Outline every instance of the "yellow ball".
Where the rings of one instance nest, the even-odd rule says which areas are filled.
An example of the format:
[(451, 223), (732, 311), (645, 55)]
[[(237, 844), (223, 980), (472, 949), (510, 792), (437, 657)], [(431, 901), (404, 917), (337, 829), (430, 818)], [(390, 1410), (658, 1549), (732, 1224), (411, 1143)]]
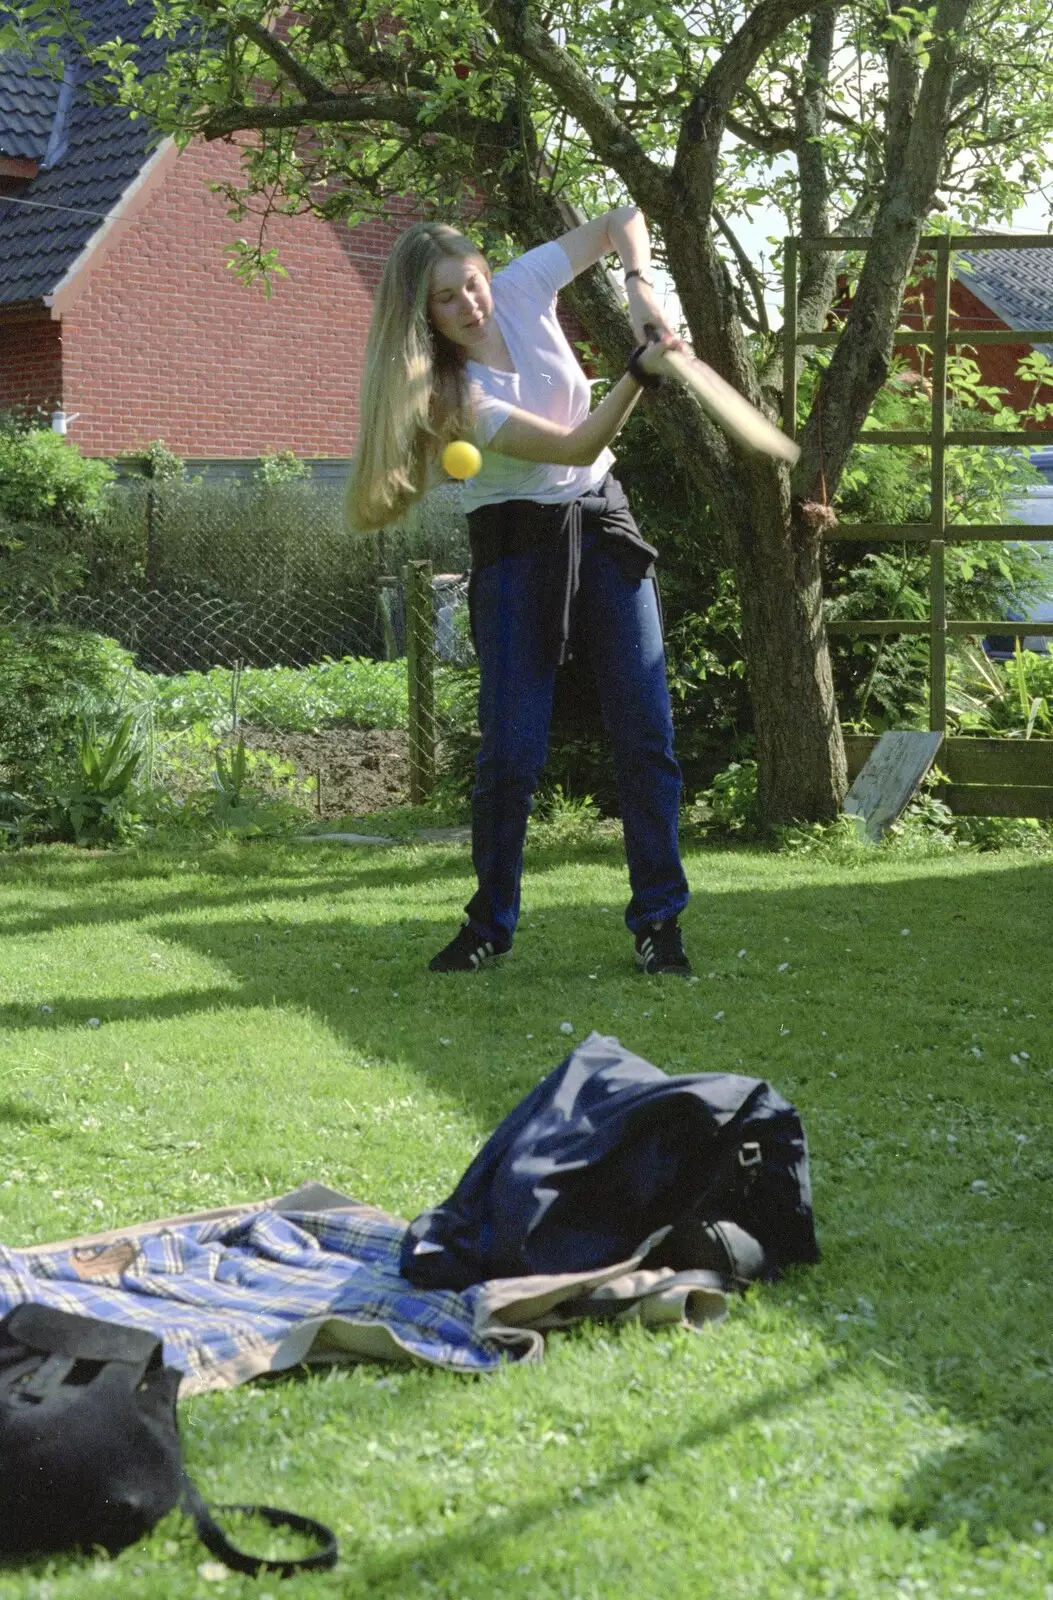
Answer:
[(450, 476), (456, 479), (467, 479), (478, 473), (482, 465), (482, 456), (475, 444), (462, 440), (455, 440), (447, 445), (442, 453), (441, 462), (444, 471)]

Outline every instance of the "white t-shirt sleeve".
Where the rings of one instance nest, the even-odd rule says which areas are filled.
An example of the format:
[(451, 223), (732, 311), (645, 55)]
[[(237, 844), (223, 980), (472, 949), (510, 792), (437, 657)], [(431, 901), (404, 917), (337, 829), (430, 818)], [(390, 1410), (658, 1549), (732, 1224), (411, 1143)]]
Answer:
[(504, 303), (512, 307), (517, 300), (536, 312), (547, 309), (561, 289), (571, 282), (575, 274), (569, 258), (558, 241), (550, 241), (515, 259), (497, 275)]
[(513, 402), (502, 399), (487, 392), (479, 382), (472, 382), (469, 387), (469, 401), (474, 424), (475, 443), (481, 448), (486, 447), (516, 407)]

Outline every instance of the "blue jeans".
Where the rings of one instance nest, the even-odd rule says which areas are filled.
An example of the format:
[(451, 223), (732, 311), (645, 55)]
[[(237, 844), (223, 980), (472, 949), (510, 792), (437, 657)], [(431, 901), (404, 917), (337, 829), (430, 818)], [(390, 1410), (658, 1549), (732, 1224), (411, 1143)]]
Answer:
[[(629, 581), (594, 534), (584, 534), (576, 612), (577, 636), (587, 651), (597, 683), (605, 728), (612, 744), (631, 889), (625, 920), (631, 932), (678, 915), (690, 897), (677, 846), (681, 776), (673, 751), (673, 733), (657, 594), (652, 580)], [(472, 803), (473, 862), (479, 887), (466, 908), (471, 929), (503, 951), (510, 946), (518, 918), (524, 841), (533, 795), (547, 755), (556, 669), (545, 662), (539, 624), (543, 570), (540, 552), (534, 549), (490, 563), (475, 574), (473, 586), (473, 627), (480, 668), (479, 718), (481, 738)]]

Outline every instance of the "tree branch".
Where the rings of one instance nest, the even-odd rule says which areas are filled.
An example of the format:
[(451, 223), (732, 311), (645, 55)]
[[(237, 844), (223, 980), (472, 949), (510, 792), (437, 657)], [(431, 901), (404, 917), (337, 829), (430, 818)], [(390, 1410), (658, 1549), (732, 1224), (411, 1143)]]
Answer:
[(733, 104), (763, 52), (779, 38), (793, 22), (818, 6), (824, 0), (761, 0), (730, 41), (696, 91), (683, 120), (673, 164), (672, 180), (675, 191), (691, 196), (703, 215), (708, 214), (715, 188), (720, 141)]
[(900, 171), (905, 160), (920, 89), (920, 79), (917, 60), (907, 41), (894, 37), (886, 42), (886, 53), (888, 80), (888, 97), (886, 117), (886, 175), (890, 176)]
[(499, 125), (485, 122), (473, 114), (451, 108), (437, 115), (430, 115), (424, 95), (362, 94), (327, 95), (316, 100), (281, 104), (240, 104), (213, 111), (198, 130), (207, 141), (226, 138), (239, 131), (256, 131), (344, 122), (349, 123), (389, 122), (422, 133), (443, 133), (472, 142), (480, 133), (495, 132)]
[(774, 128), (769, 132), (747, 124), (738, 117), (729, 114), (724, 121), (727, 131), (746, 144), (761, 151), (772, 155), (792, 151), (796, 145), (795, 134), (790, 130), (780, 130)]
[[(800, 230), (803, 237), (823, 237), (829, 233), (830, 178), (822, 142), (827, 110), (827, 91), (834, 50), (838, 5), (827, 3), (812, 15), (803, 84), (795, 110), (800, 198)], [(798, 322), (803, 331), (816, 331), (821, 325), (832, 300), (836, 284), (837, 261), (830, 251), (803, 251), (801, 261), (801, 273), (798, 297)]]
[(293, 53), (279, 38), (263, 25), (242, 14), (231, 16), (229, 9), (222, 7), (217, 0), (200, 0), (201, 7), (226, 23), (233, 33), (253, 43), (273, 60), (285, 76), (307, 100), (327, 97), (329, 93), (329, 87), (302, 65)]
[(768, 334), (770, 329), (764, 295), (764, 283), (723, 214), (714, 206), (712, 212), (714, 224), (731, 248), (741, 272), (751, 292), (756, 310), (755, 319), (747, 319), (756, 331)]
[(914, 94), (904, 62), (898, 103), (894, 113), (898, 160), (889, 164), (872, 231), (872, 236), (843, 335), (820, 381), (812, 411), (802, 436), (802, 455), (793, 476), (794, 490), (802, 500), (814, 499), (823, 481), (832, 493), (872, 403), (891, 367), (894, 331), (899, 319), (904, 293), (923, 228), (932, 209), (944, 159), (944, 145), (962, 31), (974, 0), (938, 0), (929, 63)]
[(350, 20), (340, 33), (341, 46), (349, 62), (367, 83), (380, 82), (430, 91), (435, 87), (435, 76), (413, 67), (403, 58), (370, 44), (357, 27)]
[(668, 174), (647, 155), (605, 96), (598, 92), (589, 76), (567, 52), (561, 48), (530, 13), (527, 0), (484, 0), (484, 9), (506, 49), (526, 61), (558, 97), (565, 110), (587, 131), (597, 160), (616, 171), (643, 210), (656, 219), (669, 209)]

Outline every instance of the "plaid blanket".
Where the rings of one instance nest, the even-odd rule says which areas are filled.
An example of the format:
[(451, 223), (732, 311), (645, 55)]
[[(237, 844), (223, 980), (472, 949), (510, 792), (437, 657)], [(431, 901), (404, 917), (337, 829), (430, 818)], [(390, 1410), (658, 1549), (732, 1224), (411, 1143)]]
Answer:
[(635, 1318), (651, 1326), (673, 1323), (695, 1325), (724, 1316), (727, 1297), (698, 1273), (639, 1272), (639, 1256), (601, 1271), (488, 1280), (459, 1291), (416, 1288), (398, 1273), (406, 1223), (380, 1210), (311, 1184), (278, 1201), (150, 1223), (87, 1238), (26, 1249), (0, 1248), (0, 1317), (24, 1301), (149, 1330), (163, 1340), (165, 1362), (184, 1373), (180, 1396), (233, 1385), (305, 1362), (365, 1359), (430, 1364), (468, 1373), (488, 1372), (507, 1360), (540, 1360), (545, 1330), (587, 1317)]
[(480, 1311), (483, 1285), (462, 1293), (419, 1291), (399, 1276), (398, 1265), (405, 1224), (369, 1206), (351, 1205), (330, 1210), (282, 1213), (260, 1208), (247, 1215), (156, 1226), (155, 1232), (127, 1231), (100, 1243), (76, 1243), (21, 1250), (0, 1248), (0, 1316), (23, 1300), (143, 1328), (163, 1338), (165, 1361), (184, 1373), (183, 1394), (232, 1384), (313, 1357), (365, 1356), (415, 1360), (468, 1372), (488, 1371), (510, 1356), (528, 1359), (539, 1354), (540, 1335), (504, 1327), (488, 1327)]

